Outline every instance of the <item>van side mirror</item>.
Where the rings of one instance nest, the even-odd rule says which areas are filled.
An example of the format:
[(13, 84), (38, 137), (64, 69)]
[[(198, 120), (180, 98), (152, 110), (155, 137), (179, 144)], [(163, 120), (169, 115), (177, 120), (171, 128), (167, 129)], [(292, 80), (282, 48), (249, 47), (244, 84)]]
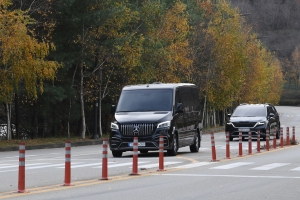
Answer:
[(183, 113), (183, 107), (182, 103), (177, 103), (175, 111), (175, 113)]
[(111, 113), (112, 115), (115, 114), (116, 110), (116, 105), (111, 105)]

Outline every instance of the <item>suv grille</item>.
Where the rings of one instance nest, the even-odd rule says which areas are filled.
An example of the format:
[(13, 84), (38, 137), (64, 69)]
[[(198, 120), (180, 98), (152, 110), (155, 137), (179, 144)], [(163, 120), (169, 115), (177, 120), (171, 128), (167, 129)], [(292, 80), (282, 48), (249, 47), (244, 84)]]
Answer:
[(121, 127), (120, 130), (122, 135), (127, 136), (145, 136), (152, 135), (154, 127), (154, 125), (152, 124), (124, 124), (119, 127)]
[(254, 127), (256, 123), (257, 122), (235, 122), (232, 124), (236, 127)]

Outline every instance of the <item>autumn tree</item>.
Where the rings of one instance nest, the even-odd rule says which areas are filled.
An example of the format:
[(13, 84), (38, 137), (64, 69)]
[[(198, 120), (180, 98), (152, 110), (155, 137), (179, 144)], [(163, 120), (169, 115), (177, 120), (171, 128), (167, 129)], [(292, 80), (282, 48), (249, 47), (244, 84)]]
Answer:
[(34, 22), (26, 13), (20, 10), (9, 11), (9, 7), (12, 1), (6, 0), (0, 2), (0, 27), (1, 31), (0, 40), (0, 53), (1, 57), (0, 64), (0, 80), (1, 84), (0, 89), (1, 101), (6, 104), (8, 131), (7, 139), (11, 139), (11, 105), (14, 93), (17, 91), (20, 83), (24, 83), (28, 95), (36, 99), (38, 91), (43, 92), (44, 80), (54, 80), (55, 74), (59, 66), (58, 62), (46, 60), (50, 50), (54, 50), (54, 45), (35, 39), (33, 31), (32, 31), (26, 27)]

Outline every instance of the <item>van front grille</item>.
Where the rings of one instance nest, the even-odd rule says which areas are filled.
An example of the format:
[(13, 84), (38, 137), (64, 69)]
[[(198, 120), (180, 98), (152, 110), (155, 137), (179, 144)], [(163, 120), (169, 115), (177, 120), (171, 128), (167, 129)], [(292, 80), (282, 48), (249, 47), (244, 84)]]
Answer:
[(124, 124), (120, 126), (120, 130), (122, 135), (127, 136), (148, 136), (153, 134), (154, 125), (152, 124)]

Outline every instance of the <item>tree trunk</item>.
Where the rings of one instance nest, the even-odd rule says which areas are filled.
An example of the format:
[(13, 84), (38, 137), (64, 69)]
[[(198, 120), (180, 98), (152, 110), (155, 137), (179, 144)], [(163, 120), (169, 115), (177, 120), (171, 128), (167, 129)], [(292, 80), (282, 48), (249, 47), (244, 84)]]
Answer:
[(11, 106), (10, 104), (6, 102), (7, 118), (7, 127), (6, 125), (7, 129), (7, 140), (11, 140), (12, 139), (11, 130)]
[(81, 63), (81, 73), (80, 90), (80, 101), (81, 107), (82, 123), (82, 127), (81, 138), (84, 139), (85, 139), (86, 125), (85, 119), (84, 102), (84, 91), (83, 93), (84, 87), (83, 80), (84, 76), (83, 71), (83, 63)]
[(102, 111), (101, 113), (102, 109), (102, 68), (100, 68), (99, 71), (99, 83), (100, 81), (99, 86), (99, 131), (100, 137), (101, 139), (103, 134), (102, 131), (102, 113), (101, 115)]

